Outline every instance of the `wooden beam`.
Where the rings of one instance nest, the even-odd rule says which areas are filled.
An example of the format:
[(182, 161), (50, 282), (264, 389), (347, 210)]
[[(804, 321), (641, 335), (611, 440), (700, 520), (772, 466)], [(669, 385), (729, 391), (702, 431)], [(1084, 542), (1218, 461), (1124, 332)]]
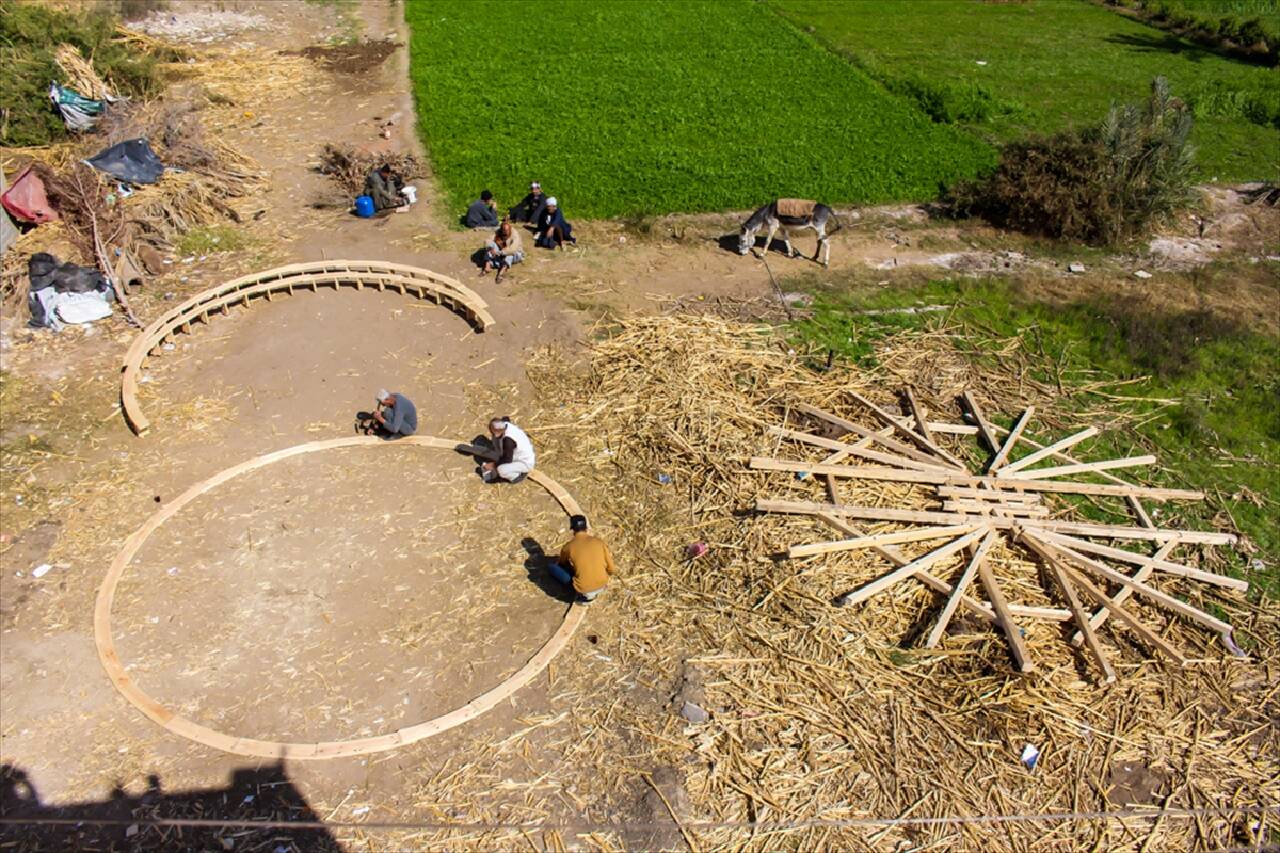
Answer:
[(1058, 466), (1042, 469), (1034, 469), (1026, 470), (1010, 475), (1007, 479), (1025, 480), (1064, 476), (1070, 474), (1094, 472), (1119, 468), (1132, 467), (1156, 463), (1156, 457), (1152, 455), (1137, 456), (1086, 463)]
[(912, 389), (908, 386), (906, 389), (906, 395), (908, 403), (918, 431), (929, 443), (936, 444), (934, 437), (929, 427), (924, 409), (917, 400)]
[(921, 448), (945, 460), (961, 470), (967, 470), (965, 464), (941, 447), (908, 428), (901, 423), (891, 414), (855, 392), (848, 392), (851, 397), (868, 408), (884, 421), (896, 428), (899, 433)]
[(980, 522), (972, 524), (942, 527), (913, 528), (905, 530), (866, 535), (855, 538), (826, 542), (791, 546), (788, 550), (788, 557), (792, 559), (838, 552), (863, 549), (879, 546), (954, 537), (968, 533), (982, 526)]
[(1028, 406), (1006, 438), (1004, 443), (987, 468), (988, 473), (994, 473), (1007, 461), (1009, 453), (1018, 440), (1035, 411), (1035, 406)]
[(907, 564), (901, 566), (841, 598), (841, 605), (846, 606), (857, 604), (907, 578), (912, 576), (915, 572), (952, 555), (966, 547), (984, 534), (984, 530), (975, 530), (923, 555)]
[[(795, 410), (832, 424), (864, 438), (870, 439), (899, 454), (936, 467), (947, 468), (937, 457), (921, 451), (866, 427), (808, 404), (796, 404)], [(913, 434), (900, 425), (891, 423), (889, 427), (896, 430), (904, 430), (909, 434)]]
[[(1069, 612), (1053, 608), (1031, 607), (1011, 605), (1011, 611), (1016, 615), (1028, 618), (1055, 621), (1066, 621), (1071, 618)], [(967, 595), (963, 595), (960, 602), (971, 614), (989, 622), (995, 622), (994, 613), (989, 606)], [(865, 536), (864, 531), (833, 516), (820, 514), (815, 516), (818, 520), (849, 537)], [(916, 578), (944, 596), (950, 595), (953, 591), (952, 585), (921, 568), (916, 573)], [(911, 561), (895, 548), (887, 546), (872, 546), (871, 550), (898, 567)], [(842, 597), (836, 600), (838, 605), (844, 601)]]
[(848, 478), (942, 485), (986, 486), (1016, 494), (1023, 492), (1040, 492), (1123, 497), (1131, 496), (1164, 499), (1199, 500), (1205, 496), (1199, 491), (1130, 485), (1087, 483), (973, 476), (941, 470), (918, 471), (878, 466), (828, 465), (764, 457), (752, 457), (748, 464), (752, 470), (803, 472)]
[(997, 535), (994, 531), (988, 530), (982, 541), (978, 545), (964, 571), (956, 582), (948, 599), (925, 643), (925, 648), (935, 648), (940, 641), (948, 624), (978, 569), (997, 539)]
[(1157, 635), (1122, 607), (1111, 601), (1104, 592), (1097, 588), (1056, 554), (1044, 548), (1032, 538), (1026, 537), (1021, 540), (1048, 562), (1056, 562), (1059, 568), (1078, 588), (1082, 589), (1110, 612), (1153, 648), (1165, 654), (1180, 665), (1186, 665), (1186, 658), (1172, 645)]
[(1005, 489), (996, 489), (956, 486), (938, 485), (937, 490), (940, 497), (949, 498), (1029, 505), (1042, 505), (1040, 494), (1012, 491)]
[[(1104, 607), (1099, 607), (1090, 618), (1090, 626), (1095, 630), (1103, 624), (1109, 615), (1109, 611)], [(1149, 559), (1154, 562), (1165, 557), (1179, 545), (1176, 541), (1163, 544)], [(1145, 581), (1155, 570), (1153, 565), (1149, 564), (1139, 567), (1132, 577), (1136, 580)], [(1111, 599), (1114, 604), (1121, 605), (1133, 592), (1132, 588), (1126, 586), (1121, 588)], [(1079, 647), (1084, 639), (1083, 632), (1077, 631), (1071, 638), (1072, 645)]]
[(1042, 505), (1011, 503), (997, 503), (977, 501), (957, 500), (943, 500), (942, 507), (943, 512), (954, 512), (985, 516), (994, 515), (1034, 517), (1048, 517), (1048, 508)]
[(1098, 429), (1091, 426), (1083, 430), (1045, 447), (1023, 458), (1003, 466), (1002, 472), (1005, 476), (1029, 466), (1098, 434)]
[[(991, 526), (1002, 529), (1025, 526), (1033, 531), (1046, 530), (1090, 536), (1137, 540), (1169, 541), (1176, 540), (1188, 543), (1211, 544), (1231, 544), (1236, 538), (1229, 534), (1156, 528), (1141, 528), (1061, 521), (1053, 519), (1018, 519), (991, 517), (982, 520)], [(814, 515), (821, 513), (874, 520), (938, 524), (965, 524), (974, 522), (974, 516), (956, 513), (855, 506), (804, 501), (792, 501), (757, 499), (755, 510), (762, 512), (775, 512)]]
[(1032, 672), (1035, 668), (1025, 644), (1020, 626), (1015, 622), (1006, 599), (988, 563), (984, 560), (978, 564), (978, 574), (997, 617), (997, 621), (1005, 633), (1014, 658), (1020, 671), (1024, 673)]
[(769, 433), (836, 452), (819, 464), (830, 464), (845, 456), (854, 455), (893, 466), (899, 466), (916, 470), (943, 471), (949, 470), (937, 462), (929, 463), (921, 462), (907, 457), (871, 450), (867, 447), (874, 440), (871, 438), (863, 439), (853, 444), (848, 444), (803, 432), (777, 427), (769, 427)]
[(1168, 573), (1243, 592), (1248, 590), (1248, 583), (1245, 581), (1197, 569), (1178, 563), (1146, 556), (1129, 551), (1049, 531), (1041, 531), (1038, 535), (1052, 543), (1121, 561), (1154, 568)]
[(986, 442), (993, 453), (998, 452), (1001, 445), (992, 426), (986, 419), (977, 401), (969, 390), (964, 390), (962, 397), (974, 418), (977, 424), (976, 431)]
[(1088, 616), (1083, 609), (1071, 583), (1056, 561), (1050, 560), (1047, 565), (1063, 590), (1074, 618), (1086, 640), (1090, 651), (1108, 683), (1115, 681), (1116, 676), (1089, 622)]
[(1053, 543), (1030, 534), (1028, 538), (1032, 538), (1045, 548), (1053, 550), (1062, 558), (1122, 586), (1130, 587), (1136, 593), (1162, 606), (1204, 626), (1221, 633), (1226, 633), (1232, 631), (1232, 626), (1172, 596), (1113, 569), (1070, 548)]

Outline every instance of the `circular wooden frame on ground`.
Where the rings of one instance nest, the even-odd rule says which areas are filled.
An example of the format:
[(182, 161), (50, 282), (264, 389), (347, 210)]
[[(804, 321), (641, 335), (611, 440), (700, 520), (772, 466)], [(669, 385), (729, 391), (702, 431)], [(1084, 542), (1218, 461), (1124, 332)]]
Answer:
[[(465, 443), (428, 436), (410, 436), (390, 443), (374, 437), (355, 436), (302, 444), (258, 457), (225, 470), (197, 484), (160, 509), (129, 537), (112, 563), (97, 594), (94, 618), (95, 642), (102, 665), (119, 693), (153, 721), (172, 732), (210, 747), (239, 755), (264, 758), (323, 759), (364, 755), (400, 747), (440, 733), (472, 719), (497, 705), (534, 679), (567, 644), (585, 617), (586, 608), (576, 603), (570, 606), (558, 630), (515, 674), (460, 707), (441, 716), (385, 734), (351, 740), (309, 743), (269, 741), (231, 736), (195, 723), (160, 704), (135, 684), (118, 658), (111, 632), (110, 616), (115, 592), (124, 570), (151, 534), (188, 503), (230, 479), (287, 458), (316, 451), (355, 446), (418, 446), (484, 455), (487, 450)], [(549, 493), (569, 516), (582, 512), (573, 497), (551, 478), (534, 469), (527, 477)]]
[(336, 260), (320, 262), (293, 264), (241, 277), (201, 292), (156, 318), (135, 338), (124, 358), (121, 388), (121, 407), (128, 423), (136, 434), (143, 435), (150, 425), (137, 400), (138, 378), (143, 361), (176, 332), (188, 332), (192, 321), (207, 322), (211, 312), (224, 311), (236, 304), (246, 304), (254, 297), (264, 297), (270, 302), (277, 293), (291, 294), (296, 287), (317, 290), (320, 286), (389, 289), (431, 300), (458, 313), (470, 322), (477, 332), (482, 332), (495, 323), (484, 300), (476, 293), (453, 278), (415, 267), (379, 261)]

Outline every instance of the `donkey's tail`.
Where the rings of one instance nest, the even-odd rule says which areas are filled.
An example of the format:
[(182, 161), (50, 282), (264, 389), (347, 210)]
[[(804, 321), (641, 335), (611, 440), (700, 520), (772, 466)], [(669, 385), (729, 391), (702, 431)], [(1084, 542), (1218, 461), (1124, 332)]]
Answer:
[(831, 211), (830, 218), (835, 227), (828, 230), (827, 234), (834, 234), (845, 227), (834, 207), (827, 207)]

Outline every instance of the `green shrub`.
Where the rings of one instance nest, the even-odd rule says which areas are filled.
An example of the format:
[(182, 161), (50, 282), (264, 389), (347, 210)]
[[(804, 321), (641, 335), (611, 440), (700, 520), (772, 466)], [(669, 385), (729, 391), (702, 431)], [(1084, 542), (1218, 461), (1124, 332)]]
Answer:
[(155, 57), (135, 53), (112, 40), (116, 19), (103, 9), (73, 14), (42, 5), (16, 0), (0, 0), (0, 144), (15, 146), (45, 145), (66, 137), (66, 132), (61, 119), (48, 102), (47, 93), (50, 83), (62, 77), (54, 59), (54, 50), (63, 42), (75, 46), (115, 91), (127, 96), (152, 95), (158, 88)]
[(1112, 244), (1145, 231), (1151, 223), (1193, 202), (1194, 156), (1188, 141), (1193, 116), (1184, 103), (1172, 96), (1164, 78), (1155, 79), (1151, 96), (1144, 104), (1113, 107), (1100, 125), (1082, 130), (1068, 130), (1055, 135), (1011, 143), (1003, 149), (1001, 160), (994, 173), (982, 180), (959, 184), (950, 196), (953, 209), (960, 214), (976, 213), (999, 225), (1025, 231), (1098, 244)]

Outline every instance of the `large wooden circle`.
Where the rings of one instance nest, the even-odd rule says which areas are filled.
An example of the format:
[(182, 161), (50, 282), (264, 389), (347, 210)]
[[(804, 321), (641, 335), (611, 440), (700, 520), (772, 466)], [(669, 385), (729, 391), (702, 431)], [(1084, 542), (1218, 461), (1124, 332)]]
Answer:
[[(296, 455), (349, 446), (419, 446), (485, 455), (486, 450), (469, 444), (430, 436), (412, 436), (389, 442), (374, 437), (352, 436), (303, 444), (260, 456), (227, 469), (195, 485), (156, 512), (128, 538), (110, 566), (97, 594), (94, 618), (95, 642), (102, 665), (119, 693), (153, 721), (172, 732), (205, 745), (239, 755), (264, 758), (323, 759), (370, 754), (399, 747), (433, 736), (477, 717), (510, 696), (535, 678), (566, 645), (586, 615), (584, 606), (571, 604), (559, 628), (534, 656), (512, 676), (458, 708), (433, 719), (379, 735), (358, 739), (317, 743), (279, 742), (231, 736), (186, 719), (149, 696), (132, 680), (119, 659), (113, 640), (110, 619), (116, 588), (125, 568), (154, 531), (191, 501), (232, 478)], [(534, 469), (527, 478), (545, 489), (570, 516), (582, 512), (573, 497), (553, 479)]]

